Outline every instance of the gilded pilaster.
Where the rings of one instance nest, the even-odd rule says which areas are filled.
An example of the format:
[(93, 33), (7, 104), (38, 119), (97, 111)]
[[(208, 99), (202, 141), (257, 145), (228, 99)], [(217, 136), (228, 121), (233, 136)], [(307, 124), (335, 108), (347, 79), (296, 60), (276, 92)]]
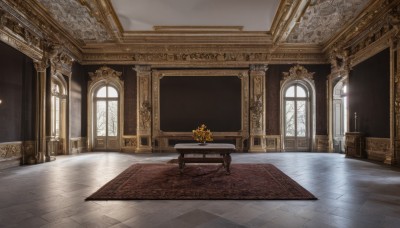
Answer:
[(137, 152), (152, 152), (152, 139), (151, 135), (152, 117), (152, 102), (151, 93), (152, 89), (151, 76), (151, 66), (141, 66), (137, 65), (134, 69), (137, 73), (137, 86), (138, 84), (137, 93), (137, 128)]
[[(392, 155), (396, 161), (394, 162), (398, 164), (399, 166), (400, 152), (400, 41), (398, 37), (398, 39), (397, 46), (394, 53), (395, 60), (394, 67), (395, 65), (394, 90), (393, 92), (394, 96), (394, 119), (391, 126), (392, 126), (396, 129), (393, 130), (394, 136), (394, 140), (393, 144), (391, 144), (394, 148), (393, 155)], [(392, 164), (394, 163), (393, 161)]]
[(265, 115), (266, 117), (266, 108), (265, 101), (266, 97), (265, 84), (265, 74), (267, 70), (267, 65), (250, 65), (250, 72), (249, 76), (250, 84), (250, 137), (249, 152), (266, 152), (266, 140), (265, 136), (266, 122)]
[(400, 100), (400, 62), (399, 64), (400, 58), (399, 52), (400, 40), (400, 5), (396, 8), (392, 9), (388, 16), (388, 19), (391, 26), (393, 26), (393, 34), (389, 41), (390, 43), (390, 105), (390, 147), (386, 154), (386, 157), (384, 163), (392, 165), (396, 164), (396, 158), (398, 159), (399, 152), (400, 132), (399, 120), (400, 118), (400, 104), (399, 106)]

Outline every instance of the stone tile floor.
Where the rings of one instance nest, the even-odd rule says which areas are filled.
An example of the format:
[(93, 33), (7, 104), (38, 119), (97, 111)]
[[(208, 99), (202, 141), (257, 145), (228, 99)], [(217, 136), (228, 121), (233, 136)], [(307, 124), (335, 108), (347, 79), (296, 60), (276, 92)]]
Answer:
[(84, 199), (128, 167), (134, 163), (150, 163), (167, 162), (176, 157), (176, 154), (138, 154), (134, 155), (109, 152), (102, 153), (86, 153), (74, 156), (58, 156), (56, 161), (38, 165), (18, 167), (0, 171), (0, 227), (145, 227), (169, 227), (173, 228), (196, 227), (345, 227), (400, 227), (400, 169), (360, 160), (345, 158), (343, 154), (320, 153), (266, 153), (260, 154), (238, 153), (233, 155), (233, 163), (272, 163), (320, 199), (315, 201), (257, 200), (154, 200), (128, 201), (84, 201)]

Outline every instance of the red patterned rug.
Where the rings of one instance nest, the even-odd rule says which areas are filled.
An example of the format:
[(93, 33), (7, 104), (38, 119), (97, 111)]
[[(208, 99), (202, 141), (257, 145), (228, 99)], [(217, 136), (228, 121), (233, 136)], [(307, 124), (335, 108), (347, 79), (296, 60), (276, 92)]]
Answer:
[(221, 165), (187, 165), (181, 175), (177, 164), (135, 164), (128, 168), (85, 200), (123, 200), (146, 199), (153, 199), (157, 200), (164, 199), (178, 200), (183, 199), (197, 199), (201, 200), (222, 199), (244, 199), (248, 200), (252, 199), (279, 200), (313, 200), (317, 198), (273, 165), (269, 164), (231, 164), (231, 174), (227, 176), (225, 171)]

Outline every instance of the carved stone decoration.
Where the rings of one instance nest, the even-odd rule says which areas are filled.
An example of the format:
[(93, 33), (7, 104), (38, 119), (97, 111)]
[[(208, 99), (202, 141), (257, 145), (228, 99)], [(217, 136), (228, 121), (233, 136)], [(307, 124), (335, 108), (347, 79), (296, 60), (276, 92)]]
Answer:
[(147, 65), (137, 65), (134, 69), (137, 73), (137, 86), (138, 84), (137, 93), (137, 129), (137, 152), (152, 152), (152, 131), (151, 133), (152, 119), (152, 98), (151, 93), (155, 88), (151, 86), (151, 67)]
[(146, 100), (141, 103), (139, 112), (140, 116), (141, 117), (138, 119), (142, 120), (140, 122), (142, 128), (144, 129), (148, 129), (150, 128), (151, 118), (151, 105), (149, 101)]
[(19, 50), (35, 60), (41, 59), (43, 54), (41, 38), (34, 33), (29, 29), (25, 27), (19, 22), (11, 15), (0, 8), (0, 40)]
[(313, 74), (314, 76), (315, 72), (308, 72), (308, 70), (304, 67), (300, 65), (296, 65), (291, 68), (290, 68), (289, 72), (283, 72), (283, 81), (301, 79), (307, 79), (312, 81), (313, 79)]
[(265, 84), (265, 73), (268, 68), (267, 65), (250, 65), (250, 102), (249, 106), (250, 114), (250, 143), (249, 152), (266, 152), (265, 131), (266, 126), (265, 113), (265, 95), (266, 91)]
[(4, 144), (0, 144), (0, 161), (3, 160), (10, 159), (21, 158), (22, 154), (21, 152), (22, 148), (22, 144), (20, 143), (6, 143)]
[(122, 72), (120, 72), (113, 70), (113, 69), (106, 66), (104, 66), (100, 68), (93, 73), (94, 72), (89, 72), (90, 80), (89, 88), (93, 83), (95, 83), (100, 80), (117, 80), (122, 81), (121, 75), (122, 77)]
[(82, 40), (105, 41), (110, 39), (112, 37), (107, 32), (104, 25), (98, 21), (95, 17), (93, 17), (88, 7), (82, 7), (79, 1), (75, 0), (36, 0), (39, 2), (48, 10), (51, 15), (58, 23), (72, 34), (76, 38)]
[(320, 44), (325, 42), (339, 31), (341, 27), (356, 17), (361, 11), (368, 4), (369, 0), (312, 0), (309, 6), (306, 10), (299, 23), (294, 28), (286, 41), (293, 43), (311, 43)]
[(259, 128), (261, 128), (261, 117), (263, 113), (263, 106), (262, 102), (261, 97), (259, 94), (255, 99), (250, 102), (250, 107), (252, 122), (253, 122), (255, 126), (254, 127), (258, 129)]

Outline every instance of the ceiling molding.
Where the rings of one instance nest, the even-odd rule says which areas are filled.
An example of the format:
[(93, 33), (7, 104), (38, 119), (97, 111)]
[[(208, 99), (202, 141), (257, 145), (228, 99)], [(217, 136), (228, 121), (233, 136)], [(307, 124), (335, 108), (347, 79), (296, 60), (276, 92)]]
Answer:
[(329, 39), (324, 46), (323, 51), (327, 51), (334, 46), (340, 46), (345, 47), (353, 44), (350, 43), (355, 43), (357, 39), (361, 39), (362, 36), (361, 33), (367, 33), (373, 29), (371, 25), (379, 23), (384, 23), (383, 19), (390, 9), (394, 6), (400, 4), (400, 0), (376, 0), (378, 1), (373, 1), (355, 18), (350, 22), (345, 25), (337, 34)]

